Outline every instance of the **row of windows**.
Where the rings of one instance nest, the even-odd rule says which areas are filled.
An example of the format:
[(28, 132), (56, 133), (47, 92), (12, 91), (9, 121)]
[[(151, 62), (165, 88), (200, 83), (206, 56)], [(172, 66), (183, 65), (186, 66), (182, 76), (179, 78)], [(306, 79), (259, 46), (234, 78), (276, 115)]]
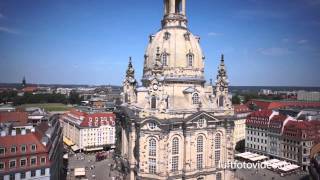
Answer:
[[(19, 172), (20, 179), (25, 179), (27, 178), (26, 173), (27, 172), (21, 172), (20, 174)], [(30, 177), (36, 177), (36, 170), (31, 170), (30, 173)], [(10, 174), (9, 176), (9, 180), (15, 180), (16, 178), (16, 174)], [(42, 176), (46, 174), (45, 172), (45, 168), (41, 168), (40, 171), (40, 175)], [(3, 180), (4, 178), (4, 176), (0, 176), (0, 180)]]
[(253, 148), (254, 149), (267, 151), (267, 147), (262, 146), (258, 145), (257, 146), (254, 144), (247, 143), (247, 147)]
[[(188, 53), (186, 57), (187, 59), (187, 67), (192, 67), (194, 62), (194, 55), (190, 53), (189, 54)], [(168, 66), (169, 64), (169, 54), (165, 53), (163, 53), (162, 56), (162, 65), (164, 66)]]
[[(260, 132), (252, 131), (248, 130), (247, 133), (250, 134), (256, 135), (260, 136)], [(265, 133), (261, 132), (261, 136), (265, 136), (266, 138), (267, 134), (268, 133)]]
[(249, 140), (250, 138), (250, 141), (261, 143), (265, 143), (266, 145), (267, 141), (266, 139), (261, 139), (253, 137), (248, 138), (250, 137), (246, 138)]
[[(10, 168), (14, 168), (18, 167), (17, 163), (17, 160), (15, 159), (13, 159), (9, 161), (8, 166)], [(28, 162), (28, 158), (21, 158), (20, 161), (20, 165), (19, 167), (23, 167), (27, 166)], [(29, 160), (30, 167), (31, 166), (37, 165), (37, 157), (31, 157)], [(0, 162), (0, 171), (5, 169), (6, 165), (4, 162)], [(47, 163), (46, 162), (46, 157), (41, 157), (40, 159), (40, 163), (43, 164)]]
[[(149, 149), (149, 173), (154, 174), (156, 173), (156, 159), (157, 143), (155, 139), (151, 138), (148, 145)], [(179, 163), (179, 140), (176, 136), (172, 141), (172, 157), (171, 161), (172, 161), (171, 165), (171, 169), (173, 172), (178, 171)], [(201, 135), (197, 137), (196, 151), (197, 153), (196, 160), (197, 158), (197, 169), (203, 169), (204, 139)], [(215, 164), (219, 163), (221, 156), (221, 134), (216, 134), (214, 141), (215, 141)]]
[[(18, 149), (18, 147), (17, 146), (13, 146), (10, 148), (8, 148), (10, 153), (16, 153)], [(20, 152), (25, 153), (27, 150), (28, 145), (27, 147), (27, 145), (21, 145), (20, 148)], [(0, 147), (0, 155), (5, 155), (5, 154), (7, 151), (7, 149), (3, 147)], [(37, 145), (33, 144), (29, 146), (30, 147), (31, 152), (32, 151), (36, 151), (36, 146)]]

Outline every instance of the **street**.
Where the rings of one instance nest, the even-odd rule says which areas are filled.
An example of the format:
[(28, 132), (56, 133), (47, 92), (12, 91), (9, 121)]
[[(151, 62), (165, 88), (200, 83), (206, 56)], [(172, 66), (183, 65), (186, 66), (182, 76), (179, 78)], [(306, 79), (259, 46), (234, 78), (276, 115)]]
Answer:
[[(113, 159), (111, 155), (107, 158), (101, 161), (96, 162), (96, 160), (95, 153), (87, 154), (82, 153), (78, 153), (73, 155), (69, 155), (69, 159), (67, 176), (67, 180), (83, 179), (96, 180), (106, 180), (111, 179), (109, 180), (118, 179), (122, 179), (122, 175), (117, 171), (115, 170), (113, 171), (111, 166), (115, 164)], [(74, 169), (77, 168), (85, 168), (86, 177), (78, 177), (76, 178), (74, 175)]]

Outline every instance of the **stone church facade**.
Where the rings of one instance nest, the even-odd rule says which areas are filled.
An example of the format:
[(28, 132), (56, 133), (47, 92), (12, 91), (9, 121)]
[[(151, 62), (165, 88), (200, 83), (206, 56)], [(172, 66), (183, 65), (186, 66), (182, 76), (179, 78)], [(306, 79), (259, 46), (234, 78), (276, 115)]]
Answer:
[(234, 112), (228, 92), (228, 81), (223, 54), (219, 65), (215, 85), (205, 83), (204, 70), (204, 63), (205, 59), (199, 43), (200, 38), (192, 34), (187, 27), (186, 8), (186, 0), (164, 0), (164, 14), (161, 30), (154, 35), (150, 36), (144, 59), (142, 85), (138, 86), (135, 76), (134, 68), (130, 58), (123, 85), (123, 101), (121, 113), (121, 155), (130, 170), (130, 179), (169, 179), (226, 180), (233, 179), (232, 172), (218, 165), (233, 160), (233, 134), (234, 122), (227, 120), (231, 118)]

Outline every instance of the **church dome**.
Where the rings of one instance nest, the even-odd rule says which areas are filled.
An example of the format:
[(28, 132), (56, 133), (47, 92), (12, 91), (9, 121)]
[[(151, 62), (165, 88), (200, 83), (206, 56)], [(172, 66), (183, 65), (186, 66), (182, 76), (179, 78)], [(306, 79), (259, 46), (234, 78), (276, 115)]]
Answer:
[[(166, 9), (164, 18), (162, 22), (162, 29), (155, 34), (150, 36), (148, 45), (146, 50), (144, 63), (144, 67), (143, 80), (147, 80), (152, 74), (152, 70), (154, 69), (158, 61), (160, 65), (162, 70), (162, 71), (165, 82), (175, 81), (173, 82), (180, 81), (186, 82), (189, 81), (196, 81), (200, 83), (204, 83), (204, 57), (199, 42), (200, 38), (194, 35), (188, 30), (187, 25), (187, 20), (184, 14), (184, 11), (180, 13), (166, 13)], [(170, 12), (170, 8), (167, 11)], [(181, 12), (179, 9), (177, 11)]]

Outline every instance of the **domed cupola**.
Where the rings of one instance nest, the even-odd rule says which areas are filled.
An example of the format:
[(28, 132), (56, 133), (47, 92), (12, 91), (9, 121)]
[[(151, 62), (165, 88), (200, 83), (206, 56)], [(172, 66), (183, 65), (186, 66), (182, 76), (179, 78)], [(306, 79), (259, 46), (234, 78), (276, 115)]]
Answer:
[[(177, 82), (202, 84), (205, 82), (204, 75), (204, 57), (199, 43), (200, 39), (199, 37), (193, 35), (187, 28), (187, 20), (185, 10), (185, 0), (165, 0), (164, 5), (164, 16), (162, 22), (162, 28), (154, 35), (150, 36), (148, 45), (145, 53), (144, 70), (142, 81), (144, 85), (149, 85), (148, 80), (153, 74), (155, 68), (159, 69), (159, 65), (162, 66), (161, 70), (162, 78), (165, 83), (175, 83)], [(159, 58), (161, 63), (159, 64)]]

